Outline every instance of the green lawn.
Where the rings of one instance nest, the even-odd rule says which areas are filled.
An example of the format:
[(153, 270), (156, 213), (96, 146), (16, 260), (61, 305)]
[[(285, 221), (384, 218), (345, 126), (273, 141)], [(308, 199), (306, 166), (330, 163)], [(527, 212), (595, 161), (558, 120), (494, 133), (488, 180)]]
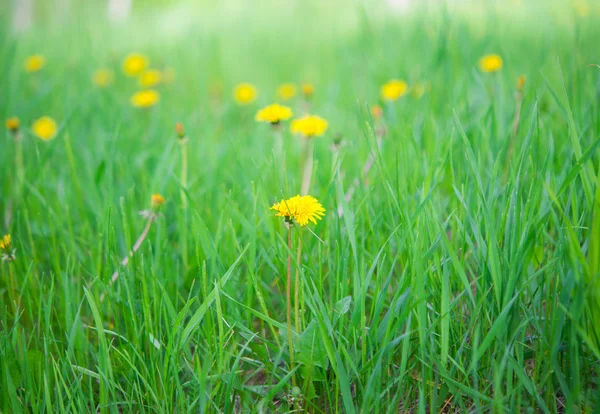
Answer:
[[(592, 1), (524, 1), (470, 2), (404, 14), (392, 13), (380, 2), (204, 2), (202, 6), (162, 4), (136, 9), (131, 22), (111, 27), (98, 10), (77, 5), (64, 20), (53, 18), (49, 7), (33, 30), (18, 37), (11, 34), (7, 7), (0, 13), (0, 236), (11, 234), (0, 268), (0, 412), (329, 412), (349, 413), (410, 412), (597, 412), (600, 406), (600, 66), (600, 7)], [(287, 226), (270, 206), (301, 193), (310, 145), (315, 149), (308, 192), (327, 210), (317, 224)], [(132, 52), (142, 53), (165, 77), (155, 88), (161, 100), (147, 109), (131, 106), (130, 97), (140, 89), (137, 79), (123, 75), (122, 60)], [(258, 110), (276, 101), (291, 108), (295, 119), (310, 111), (329, 122), (324, 135), (308, 139), (290, 132), (291, 118), (274, 127), (254, 119)], [(409, 87), (398, 100), (381, 100), (380, 86), (393, 79), (405, 80)], [(237, 104), (232, 92), (241, 81), (255, 84), (259, 98), (248, 105)], [(58, 130), (51, 140), (36, 138), (34, 122), (44, 115), (56, 120)], [(481, 71), (478, 60), (489, 53), (501, 55), (503, 67), (494, 72)], [(108, 68), (114, 81), (104, 89), (92, 84), (92, 74), (99, 68)], [(46, 65), (34, 74), (23, 70), (27, 56), (43, 54)], [(283, 102), (275, 92), (285, 81), (298, 85), (296, 97)], [(21, 119), (18, 133), (3, 127), (13, 115)], [(303, 83), (315, 86), (310, 100), (302, 96)], [(181, 122), (185, 131), (178, 139), (176, 123)]]

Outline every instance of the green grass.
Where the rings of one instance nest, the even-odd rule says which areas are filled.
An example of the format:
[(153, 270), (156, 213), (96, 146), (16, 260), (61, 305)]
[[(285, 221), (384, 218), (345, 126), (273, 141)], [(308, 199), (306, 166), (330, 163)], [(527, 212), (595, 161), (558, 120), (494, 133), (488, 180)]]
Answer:
[[(3, 24), (0, 48), (0, 119), (18, 115), (23, 123), (23, 179), (15, 163), (18, 146), (8, 131), (3, 131), (0, 155), (0, 234), (11, 233), (18, 260), (0, 266), (0, 412), (283, 412), (300, 409), (312, 412), (594, 412), (599, 409), (600, 303), (600, 68), (587, 65), (600, 62), (600, 10), (592, 6), (589, 17), (579, 16), (568, 3), (525, 3), (489, 4), (455, 9), (442, 8), (405, 15), (389, 14), (380, 3), (311, 3), (280, 7), (264, 1), (252, 7), (236, 3), (137, 11), (131, 23), (109, 27), (93, 10), (75, 9), (65, 25), (49, 22), (18, 38)], [(304, 143), (284, 125), (285, 159), (277, 158), (272, 129), (253, 120), (256, 110), (275, 101), (275, 88), (282, 82), (312, 82), (316, 87), (310, 110), (330, 121), (326, 136), (315, 138), (315, 160), (311, 192), (328, 211), (321, 222), (294, 234), (291, 251), (283, 222), (268, 209), (275, 201), (300, 193)], [(156, 68), (175, 68), (175, 83), (158, 86), (162, 102), (147, 111), (130, 107), (129, 98), (138, 84), (120, 73), (121, 58), (133, 50), (147, 54)], [(374, 121), (369, 110), (379, 100), (379, 86), (393, 77), (431, 85), (419, 100), (410, 95), (384, 106), (384, 121)], [(299, 329), (292, 332), (295, 367), (291, 371), (287, 334), (285, 288), (288, 253), (292, 255), (292, 279), (299, 271)], [(162, 193), (167, 200), (149, 234), (127, 266), (119, 266), (147, 224), (138, 212), (149, 208), (152, 193)], [(50, 115), (61, 125), (57, 137), (46, 143), (34, 137), (28, 126), (41, 115)], [(232, 99), (232, 88), (240, 81), (255, 82), (261, 95), (256, 103), (241, 108)], [(189, 138), (187, 187), (181, 192), (181, 154), (175, 132), (175, 122), (182, 121)], [(103, 91), (90, 84), (91, 73), (102, 65), (116, 70), (115, 84)], [(502, 55), (505, 67), (498, 73), (480, 73), (476, 61), (488, 52)], [(42, 52), (49, 62), (42, 72), (26, 75), (21, 68), (25, 56)], [(517, 105), (516, 78), (527, 76), (516, 136), (512, 129)], [(345, 197), (373, 151), (374, 164), (348, 201)], [(299, 96), (289, 103), (297, 115), (306, 107)], [(330, 150), (335, 137), (344, 141), (337, 155)], [(303, 254), (296, 260), (296, 247), (301, 234)], [(378, 151), (376, 142), (383, 126), (386, 132)], [(116, 269), (120, 275), (114, 286), (109, 282)]]

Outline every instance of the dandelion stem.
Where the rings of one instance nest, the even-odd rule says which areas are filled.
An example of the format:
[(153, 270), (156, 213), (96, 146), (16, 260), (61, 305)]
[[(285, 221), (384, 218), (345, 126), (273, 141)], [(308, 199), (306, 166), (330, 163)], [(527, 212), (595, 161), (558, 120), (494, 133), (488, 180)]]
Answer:
[[(127, 256), (126, 256), (121, 260), (120, 265), (124, 267), (129, 263), (129, 259), (135, 254), (148, 235), (150, 229), (153, 221), (156, 219), (156, 215), (150, 215), (147, 220), (146, 225), (144, 229), (139, 237), (135, 243), (132, 249)], [(109, 283), (110, 288), (118, 279), (120, 274), (118, 268), (113, 274)], [(100, 302), (104, 301), (106, 294), (106, 290), (100, 295)]]
[(294, 288), (295, 302), (295, 324), (296, 332), (300, 332), (300, 317), (299, 319), (300, 314), (299, 303), (300, 269), (300, 261), (301, 257), (302, 245), (301, 231), (299, 231), (298, 234), (297, 262), (297, 264), (295, 275), (295, 284)]
[[(288, 251), (287, 272), (286, 295), (287, 319), (287, 334), (288, 344), (290, 359), (290, 370), (294, 371), (294, 352), (292, 334), (291, 306), (291, 264), (292, 232), (292, 228), (291, 225), (288, 229)], [(295, 373), (292, 376), (292, 382), (295, 387), (296, 383)]]
[(181, 201), (183, 217), (183, 224), (181, 234), (182, 256), (184, 268), (187, 272), (188, 266), (187, 231), (187, 198), (186, 194), (187, 186), (188, 159), (187, 142), (187, 138), (180, 139), (181, 155)]
[(309, 191), (311, 182), (312, 175), (313, 163), (314, 144), (312, 139), (307, 139), (306, 154), (305, 164), (304, 169), (302, 185), (301, 190), (301, 195), (307, 195)]

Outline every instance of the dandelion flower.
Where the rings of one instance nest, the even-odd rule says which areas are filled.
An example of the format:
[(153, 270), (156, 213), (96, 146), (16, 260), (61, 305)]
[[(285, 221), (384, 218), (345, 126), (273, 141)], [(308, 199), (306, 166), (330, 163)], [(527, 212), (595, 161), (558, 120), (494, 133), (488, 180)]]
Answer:
[(10, 234), (5, 234), (0, 240), (0, 251), (2, 254), (2, 261), (14, 261), (16, 258), (16, 249), (12, 248), (12, 242)]
[(294, 133), (298, 133), (303, 135), (308, 138), (318, 136), (322, 136), (328, 128), (328, 122), (324, 119), (318, 116), (314, 115), (307, 115), (301, 118), (293, 120), (291, 124), (291, 131)]
[(523, 75), (522, 75), (517, 78), (517, 89), (520, 93), (522, 91), (526, 81), (526, 77)]
[(279, 98), (285, 101), (291, 99), (296, 95), (297, 91), (296, 85), (292, 83), (285, 83), (281, 85), (280, 85), (277, 90), (277, 94)]
[(302, 85), (302, 92), (305, 98), (307, 99), (311, 98), (314, 93), (314, 86), (311, 84), (306, 83)]
[(138, 82), (140, 86), (146, 88), (150, 88), (155, 86), (161, 83), (163, 79), (163, 75), (161, 71), (154, 69), (149, 69), (142, 72), (138, 78)]
[(381, 98), (387, 101), (395, 101), (405, 95), (408, 91), (408, 84), (403, 80), (399, 80), (393, 79), (381, 86), (380, 90)]
[(160, 194), (156, 193), (151, 196), (151, 205), (153, 209), (156, 209), (163, 205), (165, 202), (165, 198)]
[(15, 116), (16, 117), (11, 117), (7, 119), (6, 118), (5, 124), (6, 128), (11, 132), (14, 133), (18, 131), (20, 127), (20, 122), (19, 118)]
[(137, 92), (133, 95), (130, 99), (131, 104), (135, 107), (142, 108), (148, 108), (154, 105), (159, 102), (160, 96), (158, 92), (150, 89), (151, 90), (145, 90)]
[(128, 76), (133, 77), (138, 75), (144, 71), (148, 67), (149, 63), (148, 58), (144, 55), (136, 53), (132, 53), (127, 56), (124, 60), (122, 66), (123, 72)]
[(256, 99), (258, 94), (257, 89), (253, 84), (249, 83), (240, 83), (235, 87), (234, 92), (234, 99), (240, 104), (245, 105), (254, 102)]
[(479, 60), (479, 66), (482, 71), (487, 73), (492, 72), (496, 72), (502, 69), (503, 65), (503, 60), (499, 55), (495, 54), (490, 54), (483, 57)]
[(114, 79), (114, 75), (111, 69), (102, 68), (95, 71), (92, 76), (92, 82), (97, 86), (101, 88), (107, 87), (112, 83)]
[(258, 111), (255, 117), (255, 120), (261, 122), (268, 122), (272, 124), (272, 125), (276, 125), (283, 121), (290, 119), (293, 115), (292, 110), (288, 107), (280, 105), (276, 103), (268, 106)]
[(45, 141), (49, 141), (55, 137), (58, 129), (57, 124), (53, 118), (46, 116), (42, 116), (33, 123), (32, 128), (33, 133), (39, 138)]
[(381, 106), (379, 105), (376, 105), (372, 106), (370, 111), (373, 118), (376, 120), (381, 118), (383, 114), (383, 110)]
[(38, 55), (33, 55), (28, 57), (25, 61), (24, 67), (26, 71), (26, 72), (31, 73), (37, 72), (44, 68), (46, 61), (45, 57), (41, 55), (37, 54)]
[(301, 226), (308, 225), (309, 221), (315, 224), (324, 216), (325, 210), (316, 198), (309, 195), (303, 196), (298, 195), (287, 200), (282, 200), (278, 203), (274, 204), (271, 208), (271, 210), (277, 211), (276, 216), (284, 218), (287, 223), (291, 224), (295, 221)]

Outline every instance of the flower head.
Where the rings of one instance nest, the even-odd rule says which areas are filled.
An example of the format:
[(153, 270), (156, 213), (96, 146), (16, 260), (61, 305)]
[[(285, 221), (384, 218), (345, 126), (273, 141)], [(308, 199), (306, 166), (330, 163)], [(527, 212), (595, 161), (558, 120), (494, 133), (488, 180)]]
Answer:
[(379, 105), (375, 105), (373, 106), (372, 106), (370, 111), (373, 118), (373, 119), (377, 120), (381, 118), (383, 115), (383, 110), (381, 106)]
[(157, 209), (162, 206), (165, 202), (165, 198), (160, 194), (156, 193), (151, 196), (151, 205), (153, 209)]
[(25, 70), (29, 73), (32, 73), (40, 71), (45, 66), (46, 60), (44, 56), (37, 54), (38, 55), (33, 55), (28, 57), (25, 61), (24, 66)]
[(178, 138), (181, 139), (185, 138), (185, 130), (184, 126), (182, 122), (177, 122), (175, 126), (175, 131)]
[(393, 79), (381, 86), (380, 90), (381, 98), (388, 101), (393, 101), (397, 100), (403, 96), (408, 92), (408, 84), (403, 80), (399, 80)]
[(0, 251), (2, 254), (2, 261), (14, 261), (16, 258), (16, 249), (12, 248), (12, 242), (10, 234), (5, 234), (0, 240)]
[(311, 84), (306, 83), (302, 85), (302, 92), (305, 98), (307, 99), (311, 98), (314, 93), (314, 86)]
[(148, 58), (144, 55), (137, 53), (132, 53), (127, 56), (124, 60), (122, 66), (123, 72), (128, 76), (133, 77), (138, 75), (144, 71), (148, 67), (149, 63)]
[(33, 123), (32, 128), (33, 133), (39, 138), (45, 141), (48, 141), (54, 138), (56, 135), (58, 128), (56, 121), (52, 118), (47, 116), (42, 116)]
[(301, 226), (307, 225), (309, 221), (315, 224), (324, 216), (325, 210), (316, 198), (308, 195), (304, 196), (297, 195), (286, 200), (282, 200), (278, 203), (274, 204), (270, 209), (277, 211), (276, 216), (284, 218), (286, 222), (290, 224), (295, 221)]
[(308, 138), (318, 136), (322, 136), (328, 128), (328, 122), (324, 119), (318, 116), (314, 115), (305, 115), (304, 117), (297, 119), (293, 120), (291, 124), (291, 131), (294, 133), (299, 133), (303, 135)]
[(502, 69), (503, 65), (503, 60), (499, 55), (495, 54), (490, 54), (483, 57), (479, 60), (479, 66), (482, 72), (496, 72)]
[(6, 118), (5, 124), (6, 128), (11, 132), (14, 133), (18, 132), (18, 131), (20, 127), (20, 121), (18, 117), (14, 116), (7, 119)]
[(292, 83), (284, 83), (278, 87), (277, 92), (278, 97), (283, 100), (290, 100), (296, 95), (297, 91), (296, 85)]
[(114, 75), (112, 70), (104, 68), (102, 68), (95, 71), (92, 76), (92, 82), (97, 86), (101, 88), (107, 87), (112, 83), (114, 79)]
[(161, 71), (154, 69), (149, 69), (142, 72), (139, 77), (138, 82), (140, 86), (146, 88), (150, 88), (155, 86), (161, 83), (163, 79), (163, 74)]
[(290, 119), (293, 115), (292, 110), (288, 107), (280, 105), (276, 103), (263, 108), (256, 113), (255, 120), (261, 122), (268, 122), (274, 125), (276, 125), (283, 121)]
[(147, 108), (152, 106), (159, 102), (160, 96), (158, 92), (154, 90), (148, 89), (150, 90), (145, 90), (136, 92), (130, 99), (131, 104), (135, 107), (142, 108)]
[(249, 83), (241, 83), (235, 86), (234, 93), (234, 98), (236, 102), (242, 105), (250, 104), (256, 100), (258, 93), (257, 88), (253, 84)]
[(522, 75), (517, 78), (517, 90), (518, 92), (522, 92), (524, 86), (526, 81), (526, 77), (523, 75)]

